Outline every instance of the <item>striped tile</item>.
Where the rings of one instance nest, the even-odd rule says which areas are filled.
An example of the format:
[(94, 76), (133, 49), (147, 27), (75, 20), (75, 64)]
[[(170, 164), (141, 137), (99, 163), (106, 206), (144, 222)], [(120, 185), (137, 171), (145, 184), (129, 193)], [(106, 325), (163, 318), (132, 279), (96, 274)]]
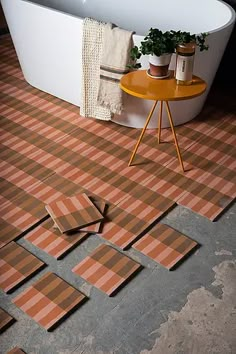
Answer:
[(37, 199), (27, 194), (22, 194), (11, 201), (2, 197), (1, 216), (0, 243), (0, 248), (4, 246), (10, 242), (19, 238), (24, 233), (32, 227), (37, 224), (43, 219), (47, 216), (44, 204)]
[(1, 307), (0, 309), (0, 333), (1, 333), (5, 330), (15, 322), (15, 319), (4, 310)]
[[(59, 197), (70, 196), (76, 191), (88, 192), (117, 206), (131, 197), (131, 205), (139, 198), (148, 200), (150, 192), (156, 200), (162, 197), (185, 206), (213, 221), (229, 205), (234, 197), (235, 183), (233, 176), (235, 165), (234, 145), (235, 141), (235, 115), (228, 105), (219, 108), (216, 101), (207, 103), (196, 119), (176, 128), (185, 166), (191, 168), (184, 175), (180, 172), (175, 150), (172, 141), (172, 135), (169, 129), (162, 130), (162, 141), (167, 143), (158, 145), (155, 130), (147, 131), (135, 159), (136, 166), (127, 167), (128, 160), (139, 135), (139, 131), (108, 122), (80, 117), (78, 107), (36, 89), (27, 84), (23, 77), (10, 37), (5, 36), (1, 42), (2, 58), (0, 65), (1, 78), (0, 82), (1, 90), (2, 116), (1, 125), (4, 149), (1, 153), (3, 177), (13, 188), (4, 192), (11, 198), (15, 194), (11, 191), (33, 191), (30, 195), (45, 203), (49, 203)], [(51, 183), (53, 174), (59, 179), (58, 186), (55, 179), (53, 189)], [(160, 217), (164, 213), (160, 211)]]
[(142, 196), (142, 188), (137, 192), (136, 199), (127, 195), (127, 198), (120, 202), (118, 206), (114, 206), (109, 208), (106, 216), (107, 220), (104, 224), (101, 236), (108, 241), (122, 249), (128, 248), (145, 230), (148, 227), (165, 213), (172, 208), (174, 204), (172, 201), (152, 193), (148, 193)]
[(46, 265), (35, 256), (29, 252), (24, 248), (14, 242), (12, 242), (0, 249), (0, 287), (7, 293), (14, 290), (17, 287), (23, 283)]
[(53, 273), (48, 272), (35, 283), (13, 299), (13, 303), (29, 316), (35, 321), (47, 330), (51, 330), (66, 316), (76, 309), (78, 305), (82, 303), (87, 297)]
[(91, 224), (99, 222), (103, 220), (103, 216), (98, 209), (84, 192), (83, 194), (78, 194), (68, 198), (61, 199), (46, 205), (46, 209), (50, 215), (53, 219), (59, 229), (62, 233), (75, 230), (81, 229)]
[(90, 283), (110, 296), (114, 294), (127, 280), (139, 270), (141, 269), (141, 265), (116, 250), (108, 245), (102, 244), (95, 251), (74, 267), (72, 271)]
[(66, 235), (68, 234), (62, 234), (58, 229), (54, 227), (54, 222), (51, 218), (46, 221), (36, 228), (27, 234), (24, 238), (31, 243), (41, 249), (48, 254), (57, 259), (64, 257), (67, 253), (75, 248), (79, 244), (90, 235), (86, 232), (75, 232), (72, 234)]
[(26, 354), (23, 350), (18, 347), (15, 347), (6, 354)]
[(170, 270), (174, 266), (185, 256), (192, 250), (197, 246), (197, 242), (193, 241), (188, 237), (169, 227), (163, 224), (158, 224), (150, 232), (146, 234), (132, 246), (132, 247), (160, 264)]
[[(92, 224), (81, 228), (80, 227), (80, 232), (85, 232), (95, 234), (100, 233), (102, 229), (104, 220)], [(104, 218), (105, 214), (106, 204), (104, 201), (100, 201), (95, 199), (91, 197), (88, 198), (93, 202), (93, 203), (102, 215)], [(55, 222), (54, 227), (55, 228), (57, 228), (57, 224)]]

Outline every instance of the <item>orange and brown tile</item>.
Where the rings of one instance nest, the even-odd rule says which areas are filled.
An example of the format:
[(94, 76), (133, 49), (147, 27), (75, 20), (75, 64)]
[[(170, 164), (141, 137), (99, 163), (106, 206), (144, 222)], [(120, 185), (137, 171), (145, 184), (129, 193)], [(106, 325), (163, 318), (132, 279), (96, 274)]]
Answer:
[(7, 293), (13, 290), (27, 280), (46, 265), (44, 263), (24, 248), (14, 242), (11, 242), (4, 247), (0, 249), (0, 287)]
[(44, 222), (36, 228), (28, 233), (24, 238), (28, 241), (53, 257), (57, 259), (64, 257), (67, 253), (71, 251), (79, 244), (83, 241), (89, 236), (88, 232), (77, 231), (72, 234), (66, 235), (68, 234), (62, 234), (58, 229), (54, 227), (54, 222), (51, 218)]
[(96, 287), (110, 296), (114, 294), (127, 280), (139, 270), (141, 269), (141, 265), (136, 262), (108, 245), (102, 244), (95, 251), (74, 267), (72, 271)]
[(36, 282), (13, 299), (13, 303), (34, 320), (47, 330), (51, 330), (66, 316), (76, 309), (86, 298), (86, 296), (53, 273), (48, 272)]
[(197, 242), (192, 240), (188, 237), (175, 230), (170, 227), (163, 224), (158, 224), (148, 233), (146, 234), (131, 247), (139, 251), (144, 254), (168, 269), (170, 269), (178, 263), (184, 257), (192, 250), (197, 246)]
[(1, 333), (5, 330), (15, 322), (15, 319), (4, 310), (1, 307), (0, 309), (0, 333)]
[(90, 199), (85, 193), (81, 193), (67, 198), (61, 199), (46, 205), (46, 209), (62, 233), (74, 230), (82, 229), (86, 226), (102, 221), (104, 217)]

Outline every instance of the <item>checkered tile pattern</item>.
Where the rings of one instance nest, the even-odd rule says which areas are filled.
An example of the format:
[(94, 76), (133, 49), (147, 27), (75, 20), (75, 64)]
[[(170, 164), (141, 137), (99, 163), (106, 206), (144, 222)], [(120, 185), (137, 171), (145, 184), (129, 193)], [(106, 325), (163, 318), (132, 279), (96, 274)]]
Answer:
[(86, 297), (81, 293), (56, 275), (50, 272), (48, 272), (35, 283), (13, 299), (13, 303), (43, 327), (47, 330), (51, 329), (82, 302)]
[(122, 249), (128, 248), (136, 239), (139, 235), (143, 233), (146, 228), (163, 215), (164, 212), (169, 210), (173, 206), (173, 202), (163, 197), (148, 192), (144, 195), (141, 195), (141, 191), (137, 190), (134, 198), (129, 196), (124, 200), (120, 202), (118, 206), (111, 207), (108, 211), (106, 217), (107, 220), (103, 227), (102, 237)]
[(48, 212), (62, 233), (82, 228), (89, 225), (103, 220), (103, 216), (97, 208), (85, 193), (83, 193), (67, 198), (61, 199), (57, 201), (53, 202), (45, 206)]
[(0, 240), (0, 248), (1, 248), (10, 242), (20, 237), (27, 230), (34, 225), (38, 223), (47, 216), (44, 204), (39, 201), (39, 200), (28, 193), (24, 192), (12, 199), (12, 201), (3, 197), (1, 199), (1, 217)]
[(152, 231), (146, 234), (138, 241), (132, 246), (135, 249), (159, 263), (168, 269), (170, 269), (192, 250), (197, 246), (197, 242), (193, 241), (188, 237), (169, 227), (163, 224), (157, 224)]
[(72, 271), (83, 278), (90, 283), (104, 292), (110, 296), (127, 280), (137, 271), (141, 268), (140, 264), (139, 264), (128, 257), (117, 251), (113, 248), (107, 245), (102, 244), (95, 251), (76, 266), (74, 268)]
[(7, 353), (8, 354), (25, 354), (25, 352), (21, 349), (17, 347), (14, 348)]
[(25, 249), (19, 245), (14, 242), (12, 242), (0, 249), (0, 287), (7, 293), (13, 290), (25, 281), (31, 276), (41, 269), (45, 264)]
[(0, 309), (0, 333), (1, 333), (6, 329), (12, 324), (15, 322), (15, 319), (5, 311), (1, 308)]
[(28, 241), (53, 257), (57, 259), (64, 257), (67, 253), (73, 249), (90, 235), (86, 232), (76, 232), (70, 235), (62, 234), (58, 229), (54, 227), (54, 222), (51, 218), (44, 222), (39, 226), (33, 230), (28, 233), (24, 238)]
[[(25, 82), (21, 72), (9, 37), (5, 36), (1, 43), (3, 54), (0, 66), (1, 78), (0, 83), (1, 87), (3, 151), (1, 151), (3, 178), (14, 186), (17, 194), (21, 195), (22, 191), (46, 204), (65, 196), (71, 196), (78, 192), (91, 194), (112, 204), (120, 209), (120, 218), (115, 215), (116, 220), (110, 220), (103, 232), (103, 237), (122, 248), (127, 247), (134, 242), (137, 235), (132, 225), (138, 224), (145, 228), (156, 218), (160, 217), (177, 203), (186, 207), (214, 221), (236, 196), (234, 169), (235, 158), (233, 148), (236, 144), (235, 129), (235, 117), (211, 105), (207, 105), (197, 119), (182, 126), (176, 128), (179, 142), (187, 173), (181, 173), (172, 142), (172, 133), (167, 129), (162, 131), (162, 144), (157, 145), (156, 132), (148, 130), (135, 159), (135, 166), (127, 167), (130, 156), (139, 135), (139, 131), (108, 122), (79, 117), (79, 108), (31, 87)], [(8, 218), (4, 218), (7, 231), (12, 224), (14, 230), (18, 227)], [(12, 195), (7, 191), (4, 198), (12, 202)], [(151, 212), (153, 218), (149, 219), (144, 215), (148, 205), (147, 215)], [(143, 212), (136, 214), (137, 203)], [(115, 240), (115, 228), (117, 228), (117, 237), (121, 240)], [(127, 217), (129, 226), (124, 227)], [(24, 209), (22, 217), (27, 217)], [(136, 208), (131, 212), (131, 206)]]

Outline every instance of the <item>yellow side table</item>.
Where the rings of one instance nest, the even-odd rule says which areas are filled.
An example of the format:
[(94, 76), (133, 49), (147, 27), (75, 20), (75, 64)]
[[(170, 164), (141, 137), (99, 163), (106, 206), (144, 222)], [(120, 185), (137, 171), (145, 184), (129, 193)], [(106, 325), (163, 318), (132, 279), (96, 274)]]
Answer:
[(176, 135), (172, 117), (168, 101), (174, 101), (190, 99), (201, 95), (205, 91), (207, 86), (204, 80), (196, 76), (193, 76), (193, 81), (191, 85), (185, 86), (176, 84), (173, 71), (172, 70), (169, 77), (161, 80), (152, 78), (147, 75), (146, 70), (139, 70), (128, 73), (121, 78), (120, 85), (121, 89), (127, 93), (133, 96), (149, 100), (153, 100), (155, 101), (147, 118), (139, 138), (132, 154), (128, 165), (130, 166), (134, 158), (150, 120), (159, 100), (160, 102), (160, 106), (158, 124), (158, 143), (160, 143), (162, 118), (163, 102), (165, 103), (166, 108), (175, 144), (178, 157), (181, 167), (184, 173), (184, 168), (182, 159)]

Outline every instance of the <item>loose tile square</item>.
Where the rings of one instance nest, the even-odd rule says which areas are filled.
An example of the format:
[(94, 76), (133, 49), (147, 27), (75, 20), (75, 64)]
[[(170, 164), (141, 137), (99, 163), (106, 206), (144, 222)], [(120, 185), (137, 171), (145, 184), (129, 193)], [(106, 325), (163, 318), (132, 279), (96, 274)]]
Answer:
[(41, 249), (48, 254), (57, 259), (59, 259), (63, 257), (89, 236), (88, 232), (77, 231), (72, 234), (68, 235), (64, 233), (63, 235), (59, 230), (59, 229), (54, 227), (54, 222), (51, 218), (27, 234), (24, 238), (31, 243)]
[[(100, 233), (102, 229), (102, 227), (103, 221), (99, 221), (99, 222), (86, 226), (80, 229), (79, 228), (80, 232), (93, 233)], [(104, 216), (105, 209), (106, 207), (106, 203), (103, 201), (96, 200), (90, 197), (89, 197), (92, 201), (103, 216)], [(57, 228), (57, 224), (55, 222), (54, 227), (55, 228)]]
[(15, 319), (5, 311), (1, 308), (0, 309), (0, 333), (1, 333), (15, 322)]
[(107, 221), (104, 225), (101, 236), (108, 241), (124, 250), (130, 246), (149, 226), (175, 205), (175, 203), (169, 199), (154, 194), (141, 188), (132, 190), (135, 195), (135, 197), (128, 195), (124, 200), (120, 202), (118, 206), (114, 206), (108, 209), (107, 216)]
[(163, 224), (158, 224), (152, 231), (145, 235), (131, 247), (135, 249), (159, 263), (168, 269), (171, 269), (178, 262), (189, 252), (195, 247), (197, 246), (197, 243), (186, 236), (171, 228)]
[(24, 248), (14, 242), (11, 242), (4, 247), (0, 249), (0, 287), (7, 293), (14, 290), (15, 287), (17, 287), (31, 276), (44, 267), (45, 263), (40, 260)]
[(103, 216), (85, 193), (82, 193), (65, 199), (56, 201), (46, 205), (46, 209), (57, 225), (59, 229), (62, 233), (82, 228), (86, 226), (103, 220)]
[(51, 330), (54, 327), (59, 324), (59, 322), (80, 304), (86, 299), (86, 296), (53, 273), (48, 272), (35, 283), (16, 297), (13, 299), (13, 303), (43, 327), (47, 330)]
[(26, 354), (23, 350), (17, 347), (14, 348), (7, 353), (8, 354)]
[(72, 271), (76, 274), (80, 276), (90, 283), (110, 296), (126, 281), (137, 271), (141, 269), (141, 265), (136, 262), (128, 257), (117, 251), (113, 248), (107, 245), (102, 244), (90, 255), (85, 258), (84, 260), (74, 267)]

